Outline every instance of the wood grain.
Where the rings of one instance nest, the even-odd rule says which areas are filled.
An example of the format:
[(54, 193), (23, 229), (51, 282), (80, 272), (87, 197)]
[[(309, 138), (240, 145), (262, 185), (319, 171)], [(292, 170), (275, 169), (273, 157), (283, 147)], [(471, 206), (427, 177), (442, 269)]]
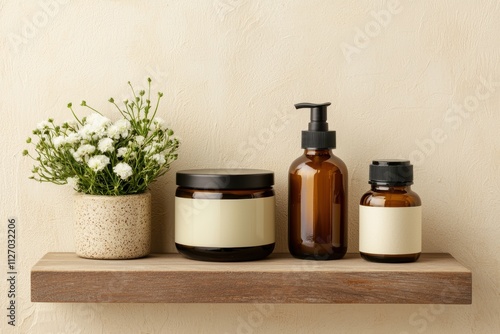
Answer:
[(116, 303), (356, 303), (369, 304), (392, 303), (427, 304), (472, 304), (472, 273), (448, 254), (423, 254), (418, 262), (407, 264), (381, 264), (364, 261), (358, 254), (348, 254), (344, 259), (335, 261), (308, 261), (295, 259), (286, 254), (274, 254), (265, 260), (239, 263), (225, 263), (203, 262), (186, 259), (178, 254), (154, 254), (146, 258), (133, 260), (92, 260), (79, 258), (73, 253), (47, 253), (31, 270), (31, 301), (36, 302), (93, 302)]

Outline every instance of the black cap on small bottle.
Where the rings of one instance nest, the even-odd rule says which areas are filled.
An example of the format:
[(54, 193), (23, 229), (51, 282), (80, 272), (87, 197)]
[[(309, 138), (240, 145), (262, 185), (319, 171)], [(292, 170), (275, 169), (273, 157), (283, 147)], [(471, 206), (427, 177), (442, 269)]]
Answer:
[(405, 186), (413, 184), (413, 166), (408, 160), (387, 159), (383, 160), (373, 160), (369, 168), (369, 183), (372, 184), (394, 186)]
[(336, 147), (336, 131), (328, 131), (327, 114), (327, 107), (332, 104), (328, 102), (320, 104), (306, 103), (301, 103), (295, 104), (296, 109), (307, 108), (311, 108), (310, 121), (307, 131), (302, 131), (302, 148), (315, 149), (328, 149)]

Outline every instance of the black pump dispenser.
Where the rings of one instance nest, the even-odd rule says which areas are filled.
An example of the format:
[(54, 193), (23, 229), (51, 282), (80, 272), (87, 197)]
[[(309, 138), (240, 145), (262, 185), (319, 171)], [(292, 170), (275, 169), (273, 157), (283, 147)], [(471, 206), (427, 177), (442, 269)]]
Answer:
[(302, 131), (302, 148), (313, 149), (331, 149), (336, 147), (336, 131), (328, 131), (327, 114), (327, 107), (331, 105), (330, 101), (322, 104), (302, 103), (295, 104), (295, 109), (310, 108), (311, 111), (310, 116), (310, 121), (307, 131)]

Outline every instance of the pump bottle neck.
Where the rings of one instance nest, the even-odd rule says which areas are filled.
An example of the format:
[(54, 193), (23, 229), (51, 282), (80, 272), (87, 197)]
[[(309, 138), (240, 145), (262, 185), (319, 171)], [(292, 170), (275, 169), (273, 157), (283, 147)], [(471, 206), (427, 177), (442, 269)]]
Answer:
[(392, 185), (387, 185), (371, 184), (371, 189), (374, 191), (379, 191), (402, 192), (406, 192), (411, 190), (411, 185), (396, 186)]
[(307, 155), (333, 155), (332, 150), (332, 149), (327, 148), (323, 149), (307, 148), (305, 149), (304, 150), (304, 154)]

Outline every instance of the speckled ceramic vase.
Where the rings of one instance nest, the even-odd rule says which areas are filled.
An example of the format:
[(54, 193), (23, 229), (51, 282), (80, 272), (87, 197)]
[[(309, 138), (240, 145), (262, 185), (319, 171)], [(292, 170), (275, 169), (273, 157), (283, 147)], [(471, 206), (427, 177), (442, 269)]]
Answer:
[(151, 195), (149, 191), (141, 194), (116, 196), (108, 196), (77, 194), (74, 201), (75, 213), (75, 234), (76, 254), (81, 257), (95, 259), (129, 259), (143, 257), (150, 253), (151, 239)]

